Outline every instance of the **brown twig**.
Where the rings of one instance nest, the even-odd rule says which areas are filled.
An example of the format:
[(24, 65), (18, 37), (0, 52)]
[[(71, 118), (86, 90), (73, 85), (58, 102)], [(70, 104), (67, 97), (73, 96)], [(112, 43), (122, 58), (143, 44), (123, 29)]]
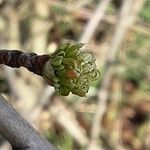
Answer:
[(16, 50), (0, 50), (0, 64), (4, 64), (6, 65), (14, 68), (14, 67), (18, 68), (20, 67), (24, 67), (26, 68), (30, 71), (38, 75), (42, 76), (42, 74), (43, 68), (45, 64), (50, 58), (50, 56), (48, 55), (38, 55), (34, 53), (26, 53)]

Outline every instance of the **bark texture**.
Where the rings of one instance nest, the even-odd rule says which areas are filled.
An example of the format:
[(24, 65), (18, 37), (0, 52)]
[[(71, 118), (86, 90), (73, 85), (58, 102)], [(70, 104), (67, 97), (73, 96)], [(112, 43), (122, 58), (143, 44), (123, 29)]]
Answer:
[(0, 134), (1, 134), (9, 141), (12, 146), (13, 150), (56, 150), (45, 138), (41, 137), (39, 133), (23, 118), (22, 118), (20, 114), (16, 112), (14, 108), (0, 95)]
[(27, 68), (30, 71), (38, 75), (42, 76), (43, 68), (45, 64), (50, 58), (50, 56), (48, 55), (38, 55), (35, 53), (26, 53), (16, 50), (0, 50), (0, 64), (4, 64), (6, 65), (14, 68), (14, 67), (18, 68), (22, 66), (23, 67)]

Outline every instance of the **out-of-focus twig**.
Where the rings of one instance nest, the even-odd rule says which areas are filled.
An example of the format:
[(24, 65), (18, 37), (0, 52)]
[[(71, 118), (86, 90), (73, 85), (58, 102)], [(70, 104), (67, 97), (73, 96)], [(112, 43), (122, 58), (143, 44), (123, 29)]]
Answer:
[(26, 150), (54, 150), (54, 148), (47, 140), (40, 136), (38, 132), (34, 129), (33, 128), (26, 120), (22, 118), (20, 114), (18, 114), (8, 102), (0, 95), (0, 134), (2, 134), (11, 144), (13, 148), (13, 149)]
[(108, 5), (111, 0), (101, 0), (96, 10), (91, 18), (88, 23), (86, 27), (84, 32), (80, 38), (80, 40), (78, 41), (85, 43), (85, 42), (88, 43), (92, 37), (95, 31), (95, 30), (99, 24), (102, 19), (104, 15)]
[(74, 115), (73, 111), (68, 108), (63, 102), (60, 98), (61, 97), (56, 97), (55, 99), (54, 97), (54, 101), (53, 103), (50, 107), (50, 112), (57, 122), (67, 130), (76, 140), (79, 144), (83, 146), (87, 145), (88, 141), (89, 141), (86, 134), (85, 133), (83, 129), (76, 120), (74, 116)]
[(88, 149), (91, 150), (94, 148), (98, 148), (97, 147), (98, 138), (101, 133), (101, 128), (100, 126), (102, 118), (106, 110), (107, 101), (108, 93), (108, 89), (111, 78), (113, 71), (113, 65), (118, 52), (119, 48), (124, 37), (129, 28), (135, 21), (138, 13), (142, 7), (142, 5), (144, 2), (144, 0), (141, 3), (141, 0), (124, 0), (119, 14), (119, 19), (116, 26), (115, 33), (113, 37), (112, 41), (108, 50), (107, 58), (105, 64), (105, 68), (104, 77), (102, 81), (101, 88), (98, 93), (98, 103), (97, 108), (93, 122), (91, 133), (91, 141)]
[[(75, 7), (75, 10), (74, 7), (72, 9), (71, 5), (66, 5), (63, 3), (59, 3), (56, 1), (49, 1), (49, 4), (53, 6), (58, 6), (65, 9), (70, 13), (72, 13), (72, 14), (75, 18), (82, 19), (90, 19), (92, 16), (92, 11), (90, 11), (90, 10), (83, 7), (82, 8), (78, 7)], [(135, 25), (131, 27), (132, 30), (136, 32), (140, 32), (146, 35), (150, 35), (150, 33), (149, 28), (145, 25), (138, 22), (137, 21), (137, 25), (136, 23)], [(102, 17), (102, 21), (105, 21), (111, 24), (115, 24), (117, 20), (116, 21), (116, 17), (112, 15), (105, 15), (105, 17)]]
[[(135, 32), (139, 32), (146, 35), (150, 36), (150, 32), (149, 27), (145, 26), (146, 25), (139, 23), (141, 22), (137, 22), (136, 24), (131, 27), (131, 30)], [(111, 15), (106, 15), (103, 19), (103, 21), (106, 21), (108, 23), (113, 24), (111, 25), (116, 24), (117, 20), (115, 16)]]

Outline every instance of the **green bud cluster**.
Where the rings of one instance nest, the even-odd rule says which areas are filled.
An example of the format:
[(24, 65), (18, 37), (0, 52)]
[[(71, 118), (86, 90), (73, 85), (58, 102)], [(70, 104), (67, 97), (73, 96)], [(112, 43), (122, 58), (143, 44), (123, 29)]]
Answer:
[(82, 51), (79, 49), (84, 45), (81, 43), (77, 44), (65, 43), (60, 46), (56, 52), (52, 55), (51, 54), (51, 59), (46, 63), (43, 74), (44, 79), (49, 82), (50, 85), (53, 85), (58, 94), (65, 96), (69, 95), (70, 91), (71, 92), (76, 95), (83, 96), (88, 92), (90, 83), (94, 81), (95, 80), (97, 80), (100, 74), (97, 68), (96, 69), (95, 59), (90, 53)]

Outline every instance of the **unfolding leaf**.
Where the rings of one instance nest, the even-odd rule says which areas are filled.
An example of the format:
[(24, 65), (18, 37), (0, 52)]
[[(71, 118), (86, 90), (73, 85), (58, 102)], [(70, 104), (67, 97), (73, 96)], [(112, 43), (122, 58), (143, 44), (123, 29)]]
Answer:
[(63, 59), (63, 57), (61, 56), (55, 56), (52, 61), (52, 64), (55, 66), (57, 66), (61, 64)]

